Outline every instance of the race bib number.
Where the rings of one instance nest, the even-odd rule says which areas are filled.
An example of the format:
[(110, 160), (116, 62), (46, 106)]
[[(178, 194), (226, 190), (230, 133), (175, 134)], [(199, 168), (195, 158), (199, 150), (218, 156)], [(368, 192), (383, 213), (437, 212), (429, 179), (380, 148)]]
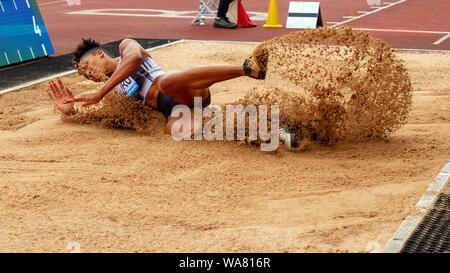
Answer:
[(132, 97), (137, 90), (138, 90), (139, 86), (135, 80), (130, 77), (126, 79), (117, 86), (117, 89), (123, 92), (126, 92), (126, 96), (128, 97)]

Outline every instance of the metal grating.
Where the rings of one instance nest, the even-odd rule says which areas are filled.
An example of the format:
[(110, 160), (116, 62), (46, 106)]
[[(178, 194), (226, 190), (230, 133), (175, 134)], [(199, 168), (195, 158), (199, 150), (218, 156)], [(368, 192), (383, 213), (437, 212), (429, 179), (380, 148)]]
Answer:
[(423, 218), (406, 242), (401, 251), (403, 253), (450, 253), (450, 187), (447, 185), (446, 189), (438, 195), (432, 207), (429, 211)]

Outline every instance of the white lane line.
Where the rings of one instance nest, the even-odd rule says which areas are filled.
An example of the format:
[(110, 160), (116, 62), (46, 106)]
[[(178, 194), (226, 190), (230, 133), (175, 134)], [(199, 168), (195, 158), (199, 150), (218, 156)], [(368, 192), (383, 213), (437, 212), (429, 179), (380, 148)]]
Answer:
[(442, 37), (438, 40), (433, 43), (433, 45), (438, 45), (447, 39), (450, 38), (450, 32), (448, 33), (446, 33), (448, 34)]
[[(388, 4), (387, 6), (381, 7), (370, 12), (365, 13), (359, 16), (354, 17), (339, 23), (335, 25), (335, 26), (344, 24), (361, 18), (365, 16), (370, 15), (374, 13), (378, 12), (396, 5), (408, 1), (406, 0), (400, 0), (400, 1), (393, 3)], [(345, 16), (344, 18), (346, 18)]]
[[(66, 12), (66, 14), (75, 15), (86, 15), (109, 16), (125, 16), (142, 17), (181, 18), (194, 18), (198, 11), (180, 11), (172, 10), (150, 9), (132, 9), (120, 8), (116, 9), (111, 8), (107, 9), (99, 9), (81, 10), (69, 12)], [(265, 21), (267, 18), (267, 14), (263, 12), (258, 12), (246, 11), (251, 20), (258, 21)]]
[(41, 44), (44, 52), (45, 54), (46, 57), (48, 55), (45, 47), (44, 44)]
[(6, 12), (5, 11), (3, 7), (1, 0), (0, 2), (0, 6), (2, 10), (2, 12)]
[(5, 51), (4, 54), (6, 58), (8, 64), (10, 64), (8, 57)]
[(29, 0), (26, 0), (27, 6), (29, 9), (30, 7)]
[(22, 57), (18, 48), (17, 51), (19, 57), (21, 61), (23, 61)]
[(34, 60), (35, 56), (31, 46), (29, 47), (33, 58)]
[(357, 13), (365, 14), (370, 12), (367, 11), (357, 11)]
[(18, 10), (17, 6), (15, 2), (15, 0), (13, 0), (14, 5), (16, 10)]

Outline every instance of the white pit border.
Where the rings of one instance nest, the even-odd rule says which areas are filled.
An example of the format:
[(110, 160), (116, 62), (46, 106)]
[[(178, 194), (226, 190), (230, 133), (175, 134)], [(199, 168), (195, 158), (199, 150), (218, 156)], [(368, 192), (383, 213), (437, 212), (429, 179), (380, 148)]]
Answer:
[(399, 253), (404, 246), (406, 242), (412, 234), (419, 224), (425, 215), (432, 206), (436, 198), (439, 193), (444, 187), (449, 179), (450, 175), (450, 160), (443, 168), (440, 173), (436, 176), (435, 180), (428, 188), (424, 194), (418, 202), (415, 209), (401, 224), (391, 239), (386, 245), (382, 253)]

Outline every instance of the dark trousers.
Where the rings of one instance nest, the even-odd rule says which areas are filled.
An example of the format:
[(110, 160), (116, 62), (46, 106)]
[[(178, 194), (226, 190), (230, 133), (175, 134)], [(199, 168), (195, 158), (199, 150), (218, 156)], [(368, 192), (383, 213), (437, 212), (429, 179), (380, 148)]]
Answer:
[(228, 13), (229, 4), (234, 1), (232, 0), (220, 0), (219, 7), (218, 5), (217, 17), (218, 17), (222, 18), (226, 16), (227, 11)]

